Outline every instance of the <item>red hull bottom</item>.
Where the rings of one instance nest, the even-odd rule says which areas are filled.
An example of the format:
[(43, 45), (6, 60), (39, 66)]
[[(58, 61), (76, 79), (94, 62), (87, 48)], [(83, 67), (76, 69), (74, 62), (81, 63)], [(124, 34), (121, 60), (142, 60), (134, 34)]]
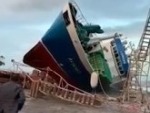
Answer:
[[(48, 67), (52, 70), (58, 73), (62, 77), (69, 83), (73, 85), (75, 84), (69, 79), (65, 73), (57, 63), (51, 54), (49, 53), (48, 52), (41, 42), (37, 42), (39, 43), (35, 46), (25, 55), (23, 60), (24, 62), (25, 63), (29, 65), (38, 69), (42, 70), (42, 68), (46, 68), (45, 69)], [(59, 76), (52, 72), (49, 72), (49, 75), (57, 82), (59, 82), (60, 78)]]

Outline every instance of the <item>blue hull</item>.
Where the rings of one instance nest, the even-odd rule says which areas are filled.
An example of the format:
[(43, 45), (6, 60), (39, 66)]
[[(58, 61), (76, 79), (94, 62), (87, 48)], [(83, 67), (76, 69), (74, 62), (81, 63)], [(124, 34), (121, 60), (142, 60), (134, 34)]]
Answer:
[(60, 14), (54, 23), (42, 39), (42, 41), (48, 50), (53, 56), (56, 60), (57, 62), (60, 66), (65, 72), (67, 77), (73, 81), (77, 84), (79, 88), (86, 90), (91, 90), (90, 83), (90, 73), (86, 70), (78, 56), (76, 51), (74, 47), (70, 36), (67, 30), (65, 22), (63, 17), (63, 13), (60, 13)]

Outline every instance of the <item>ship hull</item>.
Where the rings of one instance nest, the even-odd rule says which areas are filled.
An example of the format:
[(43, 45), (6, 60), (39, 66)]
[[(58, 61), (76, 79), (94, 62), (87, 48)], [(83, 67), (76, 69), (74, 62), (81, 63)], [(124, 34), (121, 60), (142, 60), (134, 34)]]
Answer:
[[(42, 38), (38, 44), (33, 47), (24, 57), (23, 62), (31, 66), (42, 70), (42, 68), (46, 68), (48, 67), (57, 73), (62, 77), (69, 83), (72, 85), (77, 87), (83, 90), (90, 91), (92, 90), (90, 83), (91, 75), (91, 73), (95, 71), (98, 72), (100, 80), (101, 80), (101, 84), (98, 84), (97, 89), (101, 89), (102, 87), (106, 90), (111, 82), (111, 74), (109, 71), (109, 67), (106, 65), (107, 63), (104, 57), (102, 57), (104, 52), (98, 51), (102, 54), (101, 55), (94, 53), (95, 56), (100, 56), (95, 58), (99, 60), (95, 62), (90, 62), (88, 59), (95, 60), (94, 56), (93, 58), (92, 56), (89, 58), (90, 54), (88, 54), (85, 50), (81, 42), (81, 38), (77, 29), (77, 23), (73, 15), (73, 10), (71, 10), (70, 6), (72, 5), (68, 4), (67, 5), (59, 15), (53, 24), (50, 28)], [(58, 76), (53, 73), (49, 74), (57, 81), (55, 82), (59, 82)], [(96, 69), (98, 64), (98, 70)], [(100, 60), (104, 62), (102, 63), (100, 61)]]
[[(70, 36), (66, 27), (66, 25), (63, 17), (63, 13), (61, 13), (54, 23), (44, 36), (40, 42), (31, 50), (24, 56), (24, 63), (28, 64), (36, 68), (43, 68), (50, 67), (50, 68), (58, 73), (71, 84), (81, 89), (89, 91), (91, 90), (90, 81), (90, 74), (91, 74), (85, 67), (81, 61), (74, 46)], [(57, 80), (57, 76), (53, 75), (53, 78)]]
[[(59, 74), (70, 83), (73, 84), (70, 79), (65, 76), (66, 75), (65, 72), (61, 69), (57, 63), (54, 58), (48, 51), (44, 46), (40, 40), (24, 57), (24, 63), (25, 63), (29, 65), (38, 69), (43, 70), (47, 69), (47, 67), (48, 67)], [(53, 73), (48, 73), (57, 81), (55, 82), (59, 82), (59, 77)]]

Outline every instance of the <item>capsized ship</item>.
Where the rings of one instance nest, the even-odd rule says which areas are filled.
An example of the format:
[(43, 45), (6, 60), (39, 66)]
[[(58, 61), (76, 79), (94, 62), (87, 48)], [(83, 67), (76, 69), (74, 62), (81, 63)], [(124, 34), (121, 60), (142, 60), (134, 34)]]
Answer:
[[(92, 90), (90, 83), (91, 75), (94, 71), (98, 74), (102, 84), (103, 88), (107, 89), (108, 87), (112, 82), (113, 77), (105, 56), (103, 48), (100, 41), (93, 42), (91, 38), (92, 34), (96, 33), (100, 34), (104, 32), (99, 25), (84, 24), (80, 21), (77, 18), (79, 11), (76, 6), (71, 3), (68, 3), (64, 8), (48, 31), (46, 33), (42, 38), (24, 57), (23, 61), (27, 64), (38, 69), (44, 68), (48, 67), (55, 71), (59, 74), (69, 83), (83, 90), (90, 91)], [(115, 38), (113, 37), (111, 42), (108, 42), (114, 45), (110, 48), (116, 48), (116, 50), (110, 52), (113, 57), (114, 55), (114, 59), (118, 57), (119, 61), (114, 65), (119, 66), (115, 68), (118, 72), (117, 74), (123, 76), (121, 77), (125, 77), (126, 75), (127, 70), (128, 66), (126, 55), (124, 50), (123, 45), (119, 38)], [(53, 73), (49, 74), (57, 81), (57, 76)], [(99, 84), (98, 83), (97, 89), (101, 88)], [(125, 67), (123, 66), (126, 65)]]

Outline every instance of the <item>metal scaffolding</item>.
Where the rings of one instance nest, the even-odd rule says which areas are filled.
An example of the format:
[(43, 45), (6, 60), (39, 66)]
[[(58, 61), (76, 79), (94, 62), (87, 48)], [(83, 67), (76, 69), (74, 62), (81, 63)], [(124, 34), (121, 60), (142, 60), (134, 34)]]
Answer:
[(146, 22), (143, 32), (143, 33), (139, 42), (137, 49), (135, 49), (131, 46), (132, 51), (131, 53), (130, 60), (129, 58), (130, 65), (128, 73), (128, 77), (124, 85), (123, 94), (123, 102), (125, 101), (129, 101), (133, 100), (142, 104), (148, 105), (148, 90), (150, 86), (148, 83), (149, 83), (150, 67), (150, 9), (148, 15)]

